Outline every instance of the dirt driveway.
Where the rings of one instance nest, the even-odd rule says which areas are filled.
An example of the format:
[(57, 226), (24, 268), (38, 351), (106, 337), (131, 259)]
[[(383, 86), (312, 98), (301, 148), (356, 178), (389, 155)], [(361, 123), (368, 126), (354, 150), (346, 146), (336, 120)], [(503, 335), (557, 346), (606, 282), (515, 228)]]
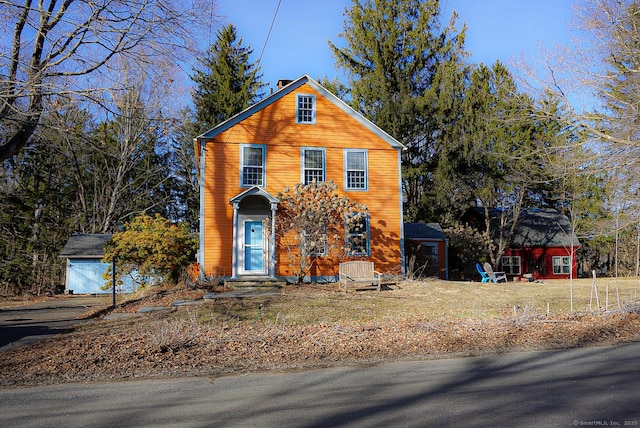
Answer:
[(90, 320), (78, 318), (93, 309), (103, 307), (109, 304), (104, 296), (65, 296), (46, 301), (25, 305), (0, 309), (0, 352), (6, 351), (30, 344), (54, 335), (71, 331), (73, 326), (82, 322), (86, 322)]

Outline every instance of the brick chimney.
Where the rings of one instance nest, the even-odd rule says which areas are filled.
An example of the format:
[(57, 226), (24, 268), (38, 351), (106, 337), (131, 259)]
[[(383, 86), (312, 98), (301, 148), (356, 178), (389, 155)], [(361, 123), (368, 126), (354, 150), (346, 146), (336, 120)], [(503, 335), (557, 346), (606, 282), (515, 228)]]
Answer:
[(277, 81), (277, 90), (279, 90), (281, 89), (292, 82), (292, 80), (282, 79), (281, 79)]

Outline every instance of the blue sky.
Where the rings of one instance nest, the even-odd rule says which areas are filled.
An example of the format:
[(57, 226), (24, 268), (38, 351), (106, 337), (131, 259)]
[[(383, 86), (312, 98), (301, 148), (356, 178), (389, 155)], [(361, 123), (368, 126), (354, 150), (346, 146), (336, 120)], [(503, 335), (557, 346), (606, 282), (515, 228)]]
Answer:
[[(475, 63), (493, 64), (498, 58), (508, 66), (515, 57), (536, 58), (540, 46), (550, 49), (556, 45), (568, 43), (568, 24), (572, 16), (572, 0), (443, 0), (441, 4), (445, 25), (454, 9), (459, 13), (459, 24), (465, 22), (468, 26), (466, 48), (472, 55), (470, 60)], [(314, 79), (326, 77), (340, 77), (340, 73), (335, 68), (333, 58), (327, 44), (328, 39), (339, 45), (341, 40), (338, 35), (343, 29), (345, 7), (351, 4), (350, 0), (282, 0), (261, 61), (263, 79), (270, 87), (274, 87), (278, 79), (294, 79), (306, 73)], [(254, 51), (254, 62), (258, 59), (263, 49), (279, 0), (217, 0), (218, 13), (222, 23), (235, 25), (244, 45), (249, 45)], [(210, 37), (215, 40), (215, 32)]]

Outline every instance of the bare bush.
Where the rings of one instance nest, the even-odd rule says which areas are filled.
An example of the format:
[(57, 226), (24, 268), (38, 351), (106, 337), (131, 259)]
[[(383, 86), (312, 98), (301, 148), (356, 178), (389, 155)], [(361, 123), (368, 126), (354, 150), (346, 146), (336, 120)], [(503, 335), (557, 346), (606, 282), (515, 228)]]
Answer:
[(189, 312), (186, 316), (171, 319), (160, 322), (158, 327), (148, 334), (147, 344), (153, 349), (159, 349), (162, 353), (169, 352), (176, 352), (182, 349), (186, 349), (194, 345), (202, 332), (202, 327), (195, 312)]

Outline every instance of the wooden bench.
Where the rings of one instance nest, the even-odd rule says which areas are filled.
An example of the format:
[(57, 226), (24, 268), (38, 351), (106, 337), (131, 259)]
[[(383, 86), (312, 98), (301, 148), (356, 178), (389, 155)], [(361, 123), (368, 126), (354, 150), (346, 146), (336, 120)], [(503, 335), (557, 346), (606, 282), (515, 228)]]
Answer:
[(351, 261), (349, 262), (344, 262), (339, 264), (339, 279), (341, 284), (343, 284), (346, 292), (348, 285), (357, 284), (369, 284), (369, 287), (359, 287), (359, 289), (374, 289), (381, 290), (381, 284), (380, 273), (374, 270), (374, 262), (358, 261)]

